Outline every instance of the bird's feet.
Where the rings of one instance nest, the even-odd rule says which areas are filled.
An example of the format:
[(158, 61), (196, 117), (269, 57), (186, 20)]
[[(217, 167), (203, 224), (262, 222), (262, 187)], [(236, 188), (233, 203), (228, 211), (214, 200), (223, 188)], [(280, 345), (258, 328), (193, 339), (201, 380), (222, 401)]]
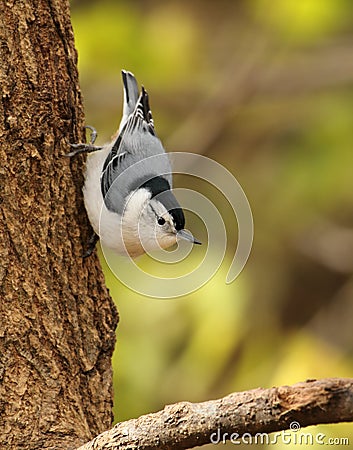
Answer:
[(94, 143), (96, 140), (97, 136), (97, 132), (95, 128), (91, 126), (85, 126), (85, 128), (90, 130), (91, 131), (90, 140), (88, 144), (84, 143), (79, 143), (75, 144), (69, 143), (70, 147), (74, 149), (75, 150), (73, 150), (64, 156), (71, 157), (78, 155), (76, 154), (85, 153), (90, 153), (101, 150), (104, 147), (100, 146), (95, 146)]
[(88, 242), (87, 248), (85, 252), (82, 256), (84, 258), (86, 258), (90, 256), (93, 252), (99, 239), (99, 237), (94, 231)]

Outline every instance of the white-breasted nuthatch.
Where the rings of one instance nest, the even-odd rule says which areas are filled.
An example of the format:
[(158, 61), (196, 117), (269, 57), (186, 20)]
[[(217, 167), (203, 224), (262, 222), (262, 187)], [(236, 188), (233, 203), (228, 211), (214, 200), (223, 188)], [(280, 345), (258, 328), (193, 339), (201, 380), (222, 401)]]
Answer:
[(201, 244), (184, 228), (185, 224), (184, 212), (172, 192), (172, 173), (169, 159), (155, 131), (147, 93), (143, 86), (140, 95), (134, 74), (123, 69), (122, 74), (124, 89), (123, 115), (117, 134), (111, 142), (100, 147), (94, 146), (96, 132), (92, 127), (88, 127), (92, 131), (90, 144), (70, 144), (74, 149), (69, 156), (84, 152), (92, 153), (87, 157), (85, 181), (83, 190), (85, 207), (95, 234), (90, 241), (90, 246), (85, 255), (90, 256), (99, 237), (103, 245), (121, 254), (129, 254), (132, 258), (160, 248), (165, 249), (175, 244), (178, 238), (185, 239), (195, 244)]

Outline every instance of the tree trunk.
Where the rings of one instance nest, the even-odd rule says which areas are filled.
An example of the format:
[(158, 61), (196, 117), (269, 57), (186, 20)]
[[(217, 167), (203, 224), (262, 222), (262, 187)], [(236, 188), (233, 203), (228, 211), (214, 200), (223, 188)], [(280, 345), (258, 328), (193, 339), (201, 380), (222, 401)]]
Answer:
[(83, 205), (81, 189), (84, 164), (81, 156), (72, 161), (62, 156), (69, 151), (68, 143), (83, 140), (83, 116), (76, 64), (77, 59), (67, 0), (9, 0), (0, 2), (0, 83), (1, 89), (0, 112), (1, 195), (0, 286), (0, 449), (69, 449), (84, 443), (110, 426), (112, 421), (112, 380), (111, 359), (115, 338), (117, 315), (106, 288), (98, 260), (95, 255), (84, 261), (81, 256), (90, 231)]

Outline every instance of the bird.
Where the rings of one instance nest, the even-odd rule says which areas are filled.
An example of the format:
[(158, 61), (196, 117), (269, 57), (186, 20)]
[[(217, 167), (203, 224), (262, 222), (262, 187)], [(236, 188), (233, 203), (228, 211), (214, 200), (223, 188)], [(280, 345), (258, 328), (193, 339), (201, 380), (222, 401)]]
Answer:
[(178, 239), (186, 240), (194, 244), (201, 244), (185, 227), (185, 218), (183, 210), (172, 191), (172, 170), (168, 155), (156, 133), (147, 91), (142, 87), (139, 93), (137, 80), (131, 71), (122, 70), (122, 76), (124, 92), (122, 118), (117, 132), (110, 142), (102, 146), (94, 146), (97, 134), (93, 127), (87, 126), (91, 131), (91, 138), (89, 143), (70, 144), (73, 150), (67, 155), (71, 157), (82, 152), (88, 152), (83, 190), (84, 202), (88, 217), (94, 231), (84, 255), (85, 258), (92, 253), (99, 239), (104, 246), (119, 254), (134, 258), (155, 250), (166, 249), (177, 243)]

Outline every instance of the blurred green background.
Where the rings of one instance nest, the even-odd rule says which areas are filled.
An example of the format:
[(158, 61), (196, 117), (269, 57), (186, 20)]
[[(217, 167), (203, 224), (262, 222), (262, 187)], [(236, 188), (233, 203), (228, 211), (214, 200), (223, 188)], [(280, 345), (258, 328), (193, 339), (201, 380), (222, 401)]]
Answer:
[[(143, 297), (125, 288), (112, 274), (102, 258), (107, 284), (121, 314), (114, 357), (115, 418), (120, 421), (163, 408), (165, 404), (186, 400), (198, 402), (222, 396), (234, 391), (299, 382), (308, 378), (353, 376), (353, 159), (352, 148), (353, 126), (353, 3), (349, 0), (318, 0), (160, 1), (74, 0), (72, 4), (72, 17), (79, 58), (80, 77), (87, 122), (99, 131), (99, 144), (109, 140), (120, 120), (122, 96), (120, 70), (124, 68), (132, 71), (149, 92), (157, 132), (168, 151), (187, 151), (203, 154), (223, 164), (240, 182), (249, 200), (254, 217), (255, 235), (251, 256), (241, 275), (230, 285), (225, 285), (225, 276), (236, 245), (235, 219), (225, 205), (220, 205), (230, 240), (226, 259), (219, 272), (207, 285), (185, 298), (160, 300)], [(304, 429), (315, 434), (321, 432), (330, 437), (348, 437), (353, 446), (353, 428), (350, 423)], [(204, 241), (204, 231), (198, 232), (196, 219), (188, 215), (188, 227)], [(277, 444), (276, 448), (298, 448), (294, 446)], [(201, 193), (208, 195), (206, 186)]]

